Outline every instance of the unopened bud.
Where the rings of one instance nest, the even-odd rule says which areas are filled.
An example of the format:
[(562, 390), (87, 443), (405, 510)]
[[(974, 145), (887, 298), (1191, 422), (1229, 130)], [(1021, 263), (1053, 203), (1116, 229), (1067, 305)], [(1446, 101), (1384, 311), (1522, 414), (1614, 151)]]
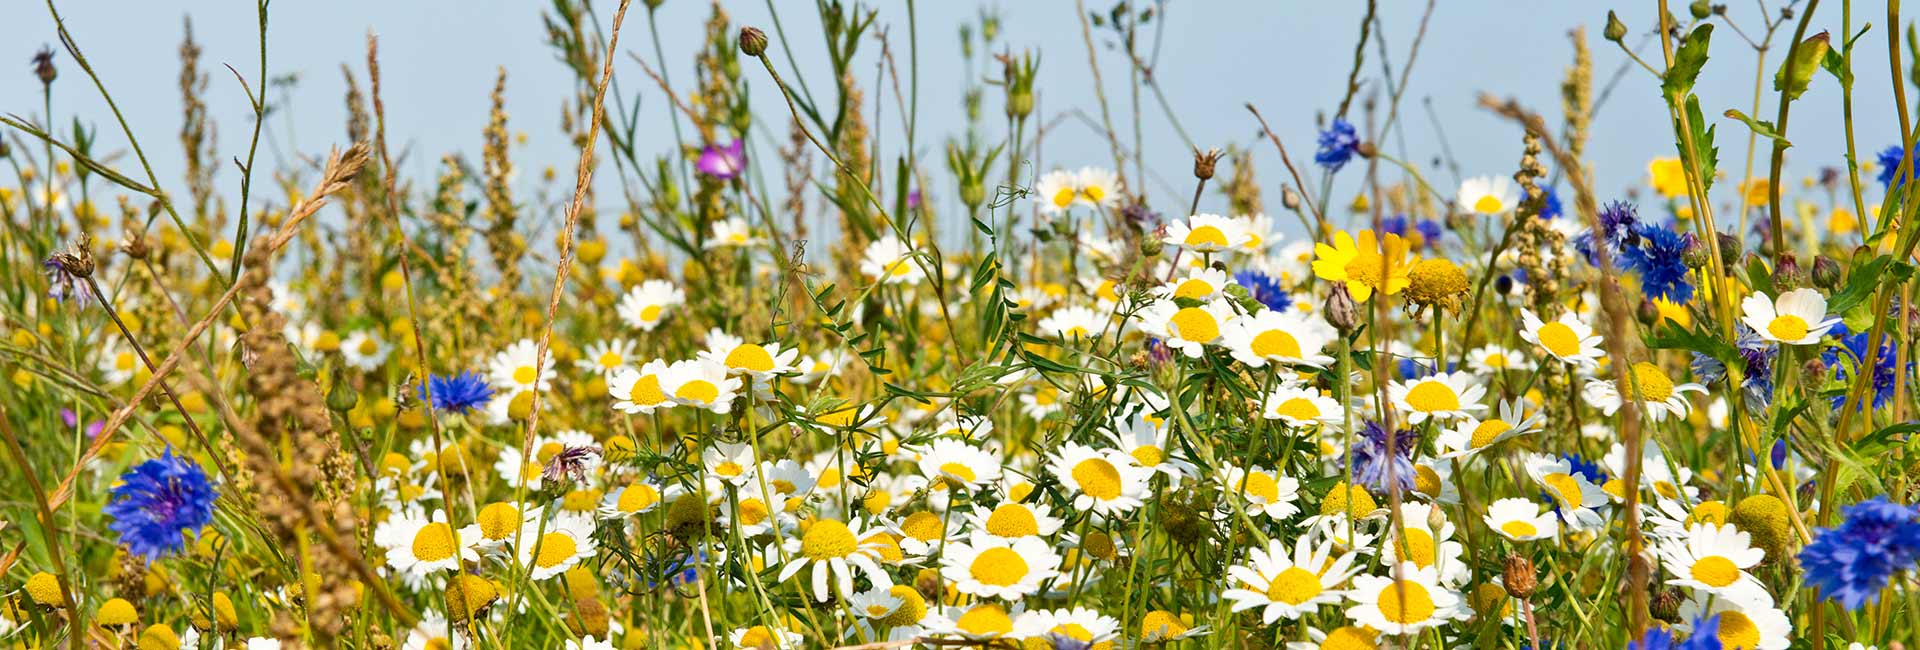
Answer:
[(357, 404), (359, 396), (345, 381), (344, 374), (336, 370), (333, 374), (333, 380), (324, 400), (327, 408), (338, 413), (345, 413), (352, 410)]
[(1622, 40), (1627, 34), (1628, 30), (1624, 24), (1612, 10), (1608, 12), (1606, 24), (1603, 31), (1603, 35), (1606, 40), (1618, 42)]
[(1716, 233), (1716, 239), (1719, 248), (1720, 260), (1727, 261), (1737, 260), (1740, 256), (1742, 251), (1739, 239), (1731, 235), (1724, 233)]
[(43, 85), (50, 85), (57, 77), (57, 71), (52, 62), (55, 53), (50, 46), (44, 46), (32, 58), (34, 73)]
[(1815, 286), (1831, 291), (1839, 286), (1843, 278), (1843, 272), (1838, 263), (1831, 258), (1821, 254), (1815, 258), (1811, 272), (1811, 279)]
[(1671, 587), (1655, 591), (1649, 603), (1650, 616), (1656, 619), (1671, 622), (1679, 622), (1679, 608), (1683, 600), (1679, 592)]
[(762, 30), (754, 27), (743, 27), (739, 35), (739, 46), (742, 52), (751, 57), (757, 57), (762, 56), (768, 44), (768, 38)]
[(1636, 318), (1641, 324), (1651, 327), (1658, 325), (1660, 320), (1660, 313), (1658, 307), (1650, 300), (1642, 299), (1637, 307), (1635, 312)]
[(1354, 150), (1357, 154), (1364, 158), (1373, 158), (1377, 153), (1377, 148), (1373, 143), (1364, 141), (1355, 145)]
[(1149, 258), (1157, 257), (1163, 250), (1164, 244), (1159, 238), (1153, 237), (1146, 237), (1141, 240), (1139, 247), (1142, 256)]
[(1804, 363), (1801, 369), (1803, 385), (1810, 386), (1820, 386), (1825, 383), (1829, 375), (1827, 366), (1822, 359), (1815, 357)]
[(1778, 291), (1783, 292), (1802, 287), (1806, 285), (1807, 279), (1805, 272), (1801, 269), (1796, 257), (1789, 253), (1782, 252), (1773, 274), (1773, 283)]
[(1343, 283), (1334, 283), (1324, 306), (1327, 320), (1344, 335), (1352, 333), (1359, 323), (1359, 307)]
[(1531, 561), (1520, 555), (1509, 555), (1505, 560), (1502, 581), (1509, 595), (1519, 599), (1527, 599), (1534, 593), (1538, 585), (1536, 571)]
[(1682, 263), (1692, 269), (1700, 269), (1706, 267), (1711, 260), (1708, 247), (1696, 238), (1681, 255)]
[(1709, 0), (1697, 0), (1689, 5), (1689, 12), (1695, 20), (1704, 20), (1708, 18), (1712, 15), (1712, 7)]
[(1290, 210), (1298, 210), (1301, 205), (1301, 196), (1291, 188), (1283, 188), (1282, 197), (1282, 205)]

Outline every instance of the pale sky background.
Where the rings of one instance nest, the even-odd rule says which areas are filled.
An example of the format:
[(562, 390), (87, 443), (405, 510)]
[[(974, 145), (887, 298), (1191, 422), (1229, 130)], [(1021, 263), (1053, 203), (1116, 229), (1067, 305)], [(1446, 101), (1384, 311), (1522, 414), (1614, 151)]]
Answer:
[[(341, 62), (364, 74), (364, 34), (379, 34), (391, 139), (410, 154), (405, 172), (425, 184), (442, 152), (455, 151), (477, 162), (496, 65), (507, 68), (511, 128), (530, 137), (514, 154), (521, 170), (571, 169), (577, 153), (559, 132), (559, 110), (573, 82), (546, 43), (540, 15), (549, 3), (530, 0), (277, 0), (270, 11), (270, 74), (302, 75), (287, 111), (268, 122), (280, 153), (316, 156), (345, 139)], [(1297, 163), (1306, 164), (1313, 151), (1316, 113), (1332, 113), (1343, 91), (1364, 3), (1353, 1), (1168, 2), (1158, 77), (1187, 130), (1201, 146), (1251, 145), (1272, 212), (1286, 173), (1242, 104), (1255, 102), (1286, 141)], [(1567, 30), (1585, 24), (1594, 53), (1596, 94), (1627, 59), (1599, 35), (1610, 3), (1634, 29), (1628, 44), (1647, 43), (1641, 55), (1658, 64), (1658, 43), (1648, 43), (1655, 3), (1447, 1), (1435, 11), (1402, 107), (1408, 156), (1450, 195), (1455, 176), (1430, 166), (1442, 149), (1423, 103), (1429, 102), (1465, 175), (1510, 175), (1519, 156), (1518, 129), (1474, 106), (1476, 92), (1513, 95), (1558, 123), (1558, 84), (1572, 57)], [(58, 3), (74, 36), (127, 114), (168, 188), (182, 195), (177, 52), (183, 16), (191, 15), (213, 81), (207, 98), (217, 125), (220, 161), (244, 155), (251, 115), (239, 84), (221, 63), (255, 77), (257, 36), (251, 1), (65, 0)], [(981, 72), (961, 65), (956, 30), (987, 7), (1002, 15), (1001, 47), (1040, 51), (1040, 107), (1049, 116), (1074, 107), (1099, 115), (1074, 3), (1062, 0), (987, 3), (929, 0), (917, 4), (920, 39), (920, 154), (938, 184), (929, 189), (946, 206), (957, 206), (939, 142), (962, 128), (961, 79)], [(1649, 158), (1675, 155), (1656, 80), (1633, 67), (1600, 109), (1590, 148), (1603, 201), (1644, 183)], [(1745, 153), (1745, 127), (1718, 115), (1728, 108), (1750, 109), (1756, 54), (1721, 22), (1697, 93), (1720, 132), (1721, 171), (1738, 178)], [(51, 18), (39, 0), (13, 0), (0, 23), (0, 112), (40, 116), (40, 90), (28, 60), (43, 43), (58, 43)], [(1792, 113), (1787, 175), (1797, 179), (1845, 162), (1839, 87), (1823, 73)], [(1882, 25), (1874, 24), (1856, 55), (1855, 130), (1865, 160), (1898, 138)], [(652, 156), (673, 146), (666, 101), (625, 52), (653, 58), (643, 3), (633, 3), (615, 71), (622, 90), (641, 95), (641, 148)], [(1182, 212), (1191, 189), (1190, 156), (1148, 93), (1142, 96), (1149, 170), (1167, 182), (1145, 184), (1156, 210)], [(65, 52), (59, 52), (52, 110), (62, 126), (77, 116), (98, 128), (101, 149), (125, 150), (125, 141), (93, 86)], [(711, 4), (692, 0), (667, 0), (656, 15), (670, 73), (684, 93)], [(778, 1), (793, 53), (817, 95), (831, 84), (812, 2)], [(1109, 151), (1094, 131), (1070, 120), (1044, 143), (1044, 167), (1112, 164)], [(1398, 75), (1426, 3), (1388, 0), (1380, 9), (1394, 74)], [(1132, 141), (1126, 60), (1103, 44), (1099, 62), (1119, 128)], [(784, 134), (786, 111), (762, 69), (744, 69), (760, 119)], [(878, 2), (901, 65), (906, 65), (907, 13), (903, 0)], [(771, 28), (766, 1), (726, 1), (735, 25)], [(881, 130), (891, 158), (905, 138), (890, 94)], [(1763, 24), (1754, 3), (1731, 3), (1735, 21), (1757, 39)], [(999, 89), (988, 88), (984, 110), (991, 137), (1002, 136)], [(239, 199), (239, 174), (229, 161), (215, 181), (230, 203)], [(1822, 6), (1810, 31), (1841, 31), (1839, 6)], [(869, 84), (880, 43), (869, 35), (856, 69)], [(1382, 80), (1377, 45), (1369, 44), (1362, 82), (1377, 88)], [(1765, 74), (1768, 85), (1792, 31), (1789, 23), (1778, 33)], [(1351, 198), (1361, 175), (1350, 167), (1334, 195)], [(1776, 102), (1769, 86), (1759, 115), (1771, 120)], [(1224, 199), (1210, 191), (1201, 209), (1225, 210)], [(118, 167), (141, 179), (130, 156), (121, 156)], [(602, 20), (610, 19), (615, 2), (598, 1)], [(1861, 12), (1853, 26), (1886, 18)], [(1762, 0), (1772, 13), (1780, 0)]]

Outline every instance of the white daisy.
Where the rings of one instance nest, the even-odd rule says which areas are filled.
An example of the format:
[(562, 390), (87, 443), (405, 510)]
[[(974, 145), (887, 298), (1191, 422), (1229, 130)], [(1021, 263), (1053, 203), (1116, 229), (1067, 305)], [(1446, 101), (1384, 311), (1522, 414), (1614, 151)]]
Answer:
[[(1657, 365), (1642, 361), (1631, 365), (1631, 387), (1637, 390), (1637, 396), (1643, 412), (1650, 421), (1659, 422), (1670, 416), (1684, 417), (1690, 412), (1690, 404), (1686, 397), (1687, 393), (1706, 393), (1706, 387), (1697, 383), (1675, 384)], [(1622, 391), (1613, 380), (1595, 379), (1588, 381), (1582, 392), (1585, 401), (1611, 417), (1623, 404)]]
[(1516, 541), (1527, 541), (1557, 537), (1558, 519), (1550, 512), (1543, 512), (1539, 504), (1523, 498), (1505, 498), (1492, 502), (1484, 519), (1489, 527), (1508, 539)]
[(1266, 396), (1263, 402), (1262, 414), (1265, 419), (1280, 420), (1291, 427), (1304, 428), (1341, 422), (1345, 414), (1337, 399), (1322, 394), (1319, 390), (1306, 386), (1279, 386)]
[(618, 315), (630, 327), (644, 331), (652, 331), (669, 316), (673, 308), (685, 303), (685, 293), (669, 281), (656, 279), (643, 282), (636, 286), (623, 296), (616, 309)]
[(414, 576), (424, 576), (433, 572), (460, 569), (462, 560), (478, 561), (479, 556), (469, 544), (456, 544), (455, 529), (445, 522), (444, 511), (436, 509), (430, 515), (413, 513), (396, 513), (376, 528), (374, 542), (386, 549), (387, 564), (399, 573)]
[(1209, 302), (1193, 307), (1182, 307), (1169, 300), (1154, 300), (1135, 314), (1143, 329), (1150, 335), (1161, 339), (1164, 344), (1190, 358), (1199, 358), (1204, 354), (1205, 346), (1220, 342), (1225, 331), (1229, 330), (1235, 315), (1227, 301), (1222, 300)]
[(1249, 316), (1237, 318), (1225, 329), (1223, 345), (1230, 350), (1234, 358), (1252, 367), (1265, 367), (1269, 362), (1317, 367), (1325, 367), (1333, 362), (1333, 357), (1321, 353), (1324, 347), (1335, 340), (1337, 332), (1320, 317), (1291, 311), (1285, 312), (1262, 310)]
[(1063, 520), (1052, 516), (1050, 506), (1043, 503), (1024, 503), (1008, 501), (992, 507), (976, 505), (964, 515), (972, 530), (979, 534), (1006, 539), (1014, 539), (1039, 536), (1044, 537), (1053, 535), (1063, 525)]
[(539, 352), (537, 344), (532, 339), (521, 339), (494, 355), (489, 364), (489, 378), (496, 388), (508, 393), (532, 390), (543, 391), (548, 389), (555, 375), (553, 355), (550, 350), (544, 359), (537, 359)]
[(1409, 563), (1403, 563), (1397, 567), (1388, 568), (1390, 577), (1363, 575), (1352, 578), (1353, 585), (1346, 593), (1355, 604), (1345, 612), (1352, 621), (1390, 635), (1408, 634), (1471, 614), (1458, 593), (1441, 586), (1434, 568), (1420, 569)]
[(1353, 575), (1354, 553), (1345, 553), (1334, 559), (1332, 543), (1324, 542), (1316, 546), (1304, 535), (1296, 541), (1291, 551), (1280, 540), (1269, 540), (1265, 549), (1255, 548), (1250, 550), (1247, 564), (1235, 564), (1228, 567), (1229, 584), (1237, 585), (1222, 592), (1220, 597), (1234, 602), (1232, 610), (1237, 612), (1260, 607), (1264, 624), (1270, 625), (1283, 617), (1291, 620), (1316, 612), (1320, 606), (1339, 603), (1345, 594), (1338, 589)]
[(1263, 514), (1272, 519), (1283, 520), (1296, 514), (1300, 511), (1297, 505), (1299, 480), (1259, 466), (1244, 468), (1229, 464), (1219, 470), (1220, 488), (1223, 494), (1231, 498), (1244, 499), (1254, 513)]
[(1457, 192), (1456, 201), (1463, 211), (1483, 216), (1494, 216), (1508, 212), (1517, 206), (1520, 198), (1518, 189), (1509, 178), (1495, 176), (1483, 176), (1465, 179)]
[(978, 533), (968, 539), (949, 543), (942, 553), (941, 573), (962, 594), (1016, 601), (1039, 591), (1042, 582), (1057, 575), (1061, 560), (1049, 543), (1038, 537), (1025, 537), (1011, 540)]
[(837, 594), (843, 597), (852, 595), (856, 571), (865, 575), (874, 586), (889, 586), (893, 583), (888, 575), (878, 564), (880, 543), (872, 540), (872, 533), (879, 531), (865, 527), (859, 520), (853, 520), (851, 524), (832, 519), (821, 518), (814, 521), (799, 536), (786, 536), (783, 542), (790, 558), (777, 577), (782, 583), (811, 566), (811, 592), (817, 602), (827, 602)]
[(1570, 463), (1567, 459), (1544, 455), (1532, 455), (1525, 461), (1527, 474), (1544, 488), (1555, 501), (1561, 518), (1570, 530), (1579, 531), (1595, 529), (1603, 525), (1604, 521), (1595, 509), (1606, 504), (1608, 500), (1606, 493), (1583, 474), (1574, 472)]
[(918, 284), (925, 276), (925, 272), (917, 262), (912, 259), (914, 249), (895, 235), (889, 234), (868, 244), (862, 256), (860, 271), (864, 276), (886, 284)]
[(791, 373), (795, 370), (793, 364), (799, 353), (795, 348), (783, 348), (777, 341), (760, 344), (748, 342), (716, 328), (708, 332), (706, 339), (707, 349), (699, 354), (700, 358), (724, 367), (730, 375), (749, 375), (758, 382), (763, 382), (774, 376)]
[(1773, 599), (1759, 580), (1748, 571), (1763, 559), (1766, 551), (1752, 546), (1750, 535), (1731, 524), (1696, 523), (1690, 526), (1686, 539), (1669, 541), (1659, 545), (1656, 550), (1668, 572), (1673, 575), (1668, 584), (1685, 587), (1749, 604), (1772, 605)]
[(608, 378), (631, 365), (634, 345), (632, 341), (621, 338), (614, 338), (595, 342), (589, 345), (581, 358), (575, 361), (576, 368)]
[(1055, 170), (1043, 175), (1035, 182), (1034, 195), (1040, 203), (1042, 214), (1059, 215), (1079, 202), (1078, 180), (1073, 172), (1062, 170)]
[(705, 359), (694, 359), (675, 362), (662, 373), (659, 380), (661, 390), (675, 402), (682, 405), (705, 409), (720, 414), (728, 414), (742, 384), (740, 378), (729, 376), (728, 367), (716, 361)]
[(742, 216), (734, 216), (713, 222), (703, 247), (707, 249), (713, 249), (729, 247), (746, 247), (756, 245), (761, 242), (754, 234), (746, 218)]
[[(1693, 631), (1692, 622), (1714, 616), (1718, 617), (1717, 637), (1723, 650), (1784, 650), (1790, 646), (1793, 629), (1790, 619), (1779, 609), (1767, 604), (1744, 602), (1729, 598), (1717, 598), (1705, 593), (1697, 592), (1679, 606), (1675, 629), (1690, 635)], [(1861, 648), (1861, 644), (1855, 643), (1849, 648), (1856, 649)]]
[(593, 557), (598, 549), (593, 536), (594, 527), (593, 518), (582, 514), (562, 513), (554, 516), (545, 523), (543, 531), (539, 522), (532, 522), (523, 527), (518, 542), (517, 560), (530, 570), (531, 580), (542, 580), (560, 575), (582, 561)]
[(387, 359), (391, 351), (391, 346), (381, 339), (376, 332), (367, 329), (353, 331), (342, 343), (340, 350), (345, 363), (360, 370), (370, 372), (378, 369)]
[(1556, 359), (1582, 367), (1593, 367), (1602, 353), (1600, 347), (1603, 339), (1593, 332), (1592, 328), (1571, 311), (1563, 313), (1558, 319), (1550, 323), (1541, 321), (1532, 311), (1523, 309), (1521, 336), (1524, 340), (1539, 346)]
[(1071, 306), (1056, 310), (1050, 315), (1038, 321), (1037, 326), (1042, 333), (1067, 340), (1088, 339), (1098, 336), (1106, 331), (1109, 320), (1107, 314), (1085, 307)]
[(1068, 495), (1073, 496), (1073, 504), (1076, 509), (1093, 512), (1105, 517), (1113, 517), (1140, 507), (1153, 471), (1140, 466), (1133, 457), (1117, 450), (1100, 450), (1068, 441), (1056, 452), (1047, 455), (1047, 469), (1058, 479)]
[(931, 480), (941, 480), (971, 489), (992, 483), (1000, 478), (1002, 469), (1000, 455), (967, 444), (964, 440), (949, 438), (937, 438), (920, 450), (917, 465), (922, 475)]
[(1464, 372), (1434, 374), (1408, 382), (1392, 382), (1389, 386), (1389, 397), (1395, 408), (1405, 413), (1410, 424), (1419, 424), (1430, 418), (1450, 420), (1468, 417), (1473, 413), (1485, 410), (1485, 405), (1478, 403), (1485, 393), (1485, 389), (1472, 374)]
[(1244, 230), (1243, 224), (1232, 219), (1213, 214), (1196, 214), (1185, 220), (1174, 220), (1167, 225), (1163, 243), (1197, 253), (1215, 253), (1237, 249), (1245, 245), (1252, 236)]
[(1764, 294), (1756, 292), (1747, 296), (1742, 302), (1742, 321), (1764, 340), (1790, 345), (1814, 345), (1842, 319), (1827, 316), (1827, 300), (1818, 291), (1808, 288), (1801, 288), (1783, 293), (1776, 299), (1770, 302)]
[(1436, 439), (1441, 458), (1454, 459), (1471, 456), (1506, 440), (1538, 431), (1544, 420), (1544, 413), (1537, 411), (1531, 414), (1522, 415), (1523, 404), (1510, 400), (1501, 403), (1498, 415), (1482, 420), (1470, 417), (1461, 419), (1450, 428), (1442, 431)]
[(1114, 171), (1102, 168), (1090, 167), (1082, 167), (1075, 176), (1075, 184), (1079, 200), (1090, 207), (1111, 207), (1116, 204), (1123, 190)]
[(653, 414), (657, 409), (670, 408), (676, 404), (671, 395), (664, 390), (662, 381), (670, 366), (665, 360), (652, 360), (637, 370), (626, 366), (615, 371), (607, 382), (607, 389), (614, 402), (613, 409), (630, 414)]

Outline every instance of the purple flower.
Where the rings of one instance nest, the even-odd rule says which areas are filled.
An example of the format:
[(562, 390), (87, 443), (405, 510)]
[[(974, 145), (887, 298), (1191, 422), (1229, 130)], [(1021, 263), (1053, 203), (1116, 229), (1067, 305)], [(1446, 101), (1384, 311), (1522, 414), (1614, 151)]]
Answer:
[(1354, 126), (1343, 119), (1335, 118), (1326, 130), (1321, 131), (1318, 137), (1318, 150), (1315, 156), (1316, 163), (1330, 171), (1337, 171), (1347, 163), (1355, 154), (1360, 143)]
[(112, 500), (102, 511), (114, 520), (108, 527), (120, 535), (119, 542), (133, 555), (142, 556), (149, 562), (185, 549), (185, 533), (202, 529), (210, 523), (217, 494), (203, 469), (190, 460), (174, 455), (169, 447), (161, 457), (144, 462), (123, 474), (119, 485), (111, 490)]
[(744, 141), (735, 139), (725, 149), (709, 144), (703, 150), (696, 163), (696, 169), (701, 173), (722, 181), (732, 180), (740, 175), (745, 166)]
[(1807, 583), (1816, 587), (1823, 598), (1836, 600), (1849, 610), (1857, 610), (1868, 602), (1875, 601), (1886, 588), (1894, 574), (1911, 569), (1920, 561), (1920, 514), (1914, 507), (1891, 503), (1882, 495), (1873, 499), (1846, 507), (1844, 523), (1836, 527), (1819, 531), (1811, 542), (1802, 549), (1798, 557)]
[(1389, 490), (1389, 478), (1404, 491), (1412, 491), (1416, 485), (1416, 470), (1411, 460), (1414, 444), (1418, 439), (1412, 430), (1400, 430), (1396, 432), (1394, 443), (1389, 449), (1387, 431), (1376, 422), (1368, 421), (1362, 434), (1357, 439), (1349, 451), (1353, 464), (1352, 471), (1356, 481), (1378, 490)]

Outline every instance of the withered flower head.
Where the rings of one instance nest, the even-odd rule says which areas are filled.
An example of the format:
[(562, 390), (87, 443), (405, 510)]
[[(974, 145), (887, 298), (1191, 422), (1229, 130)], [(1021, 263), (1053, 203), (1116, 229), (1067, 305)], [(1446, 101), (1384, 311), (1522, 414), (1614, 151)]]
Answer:
[(754, 27), (744, 27), (740, 32), (738, 40), (741, 51), (745, 54), (752, 57), (758, 57), (763, 54), (768, 44), (768, 38), (762, 30)]
[(567, 446), (548, 460), (543, 469), (543, 481), (556, 482), (569, 477), (576, 481), (584, 482), (588, 477), (588, 473), (598, 465), (602, 453), (600, 447), (589, 445)]
[(53, 64), (54, 52), (50, 46), (44, 45), (32, 58), (33, 69), (36, 76), (44, 85), (50, 85), (57, 76), (57, 70)]
[(50, 284), (49, 297), (62, 302), (75, 298), (83, 305), (93, 298), (91, 290), (90, 278), (96, 268), (91, 248), (91, 238), (83, 236), (79, 241), (55, 252), (42, 263)]
[(1204, 151), (1196, 147), (1194, 151), (1194, 159), (1193, 172), (1196, 178), (1202, 180), (1211, 179), (1215, 174), (1216, 163), (1224, 154), (1217, 148), (1211, 148)]

